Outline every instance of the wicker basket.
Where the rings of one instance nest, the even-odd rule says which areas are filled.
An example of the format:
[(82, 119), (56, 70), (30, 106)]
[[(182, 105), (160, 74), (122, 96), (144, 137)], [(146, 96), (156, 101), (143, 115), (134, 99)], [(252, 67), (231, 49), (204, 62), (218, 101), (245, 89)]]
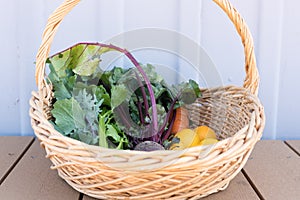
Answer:
[(245, 164), (256, 143), (261, 137), (265, 122), (263, 107), (257, 97), (259, 78), (257, 71), (252, 38), (247, 26), (235, 8), (226, 0), (214, 0), (227, 14), (236, 27), (244, 45), (246, 78), (243, 87), (229, 86), (203, 90), (203, 97), (189, 107), (191, 115), (191, 120), (200, 125), (207, 125), (216, 130), (222, 140), (213, 146), (199, 146), (180, 151), (164, 151), (146, 152), (109, 149), (87, 145), (81, 142), (64, 136), (55, 130), (48, 120), (51, 116), (50, 112), (53, 95), (52, 88), (45, 80), (45, 61), (49, 54), (51, 44), (57, 29), (65, 16), (81, 0), (65, 0), (63, 4), (51, 15), (43, 35), (42, 44), (37, 54), (36, 67), (36, 79), (39, 91), (32, 93), (30, 114), (32, 126), (37, 137), (53, 164), (52, 169), (58, 169), (58, 175), (75, 189), (87, 195), (101, 199), (198, 199), (226, 188), (231, 180), (237, 175)]

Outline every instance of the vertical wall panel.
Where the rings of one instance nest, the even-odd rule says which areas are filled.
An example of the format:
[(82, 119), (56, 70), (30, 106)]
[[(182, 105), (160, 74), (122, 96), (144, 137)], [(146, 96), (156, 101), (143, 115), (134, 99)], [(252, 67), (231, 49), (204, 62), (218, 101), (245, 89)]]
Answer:
[[(96, 30), (98, 20), (97, 19), (97, 14), (99, 10), (98, 4), (97, 5), (97, 0), (87, 0), (85, 1), (81, 1), (78, 6), (75, 7), (64, 19), (56, 34), (51, 51), (52, 54), (60, 50), (62, 50), (80, 41), (97, 41), (97, 34)], [(54, 9), (51, 9), (51, 13)], [(63, 1), (58, 1), (61, 2)]]
[(258, 64), (260, 72), (260, 88), (259, 95), (262, 102), (265, 107), (265, 110), (267, 121), (264, 134), (264, 138), (271, 139), (276, 139), (278, 132), (277, 127), (278, 119), (278, 99), (279, 87), (278, 89), (280, 78), (281, 59), (282, 53), (286, 50), (282, 48), (283, 15), (284, 0), (275, 0), (270, 3), (270, 1), (261, 1), (259, 9), (260, 13), (259, 15), (260, 17), (258, 21), (259, 27), (259, 39), (257, 47), (257, 54)]
[[(178, 48), (176, 41), (176, 36), (168, 32), (168, 30), (173, 31), (178, 30), (179, 24), (179, 1), (169, 0), (162, 1), (158, 0), (147, 1), (131, 0), (124, 3), (124, 31), (130, 31), (139, 30), (140, 37), (136, 37), (137, 42), (133, 37), (129, 42), (126, 38), (126, 47), (130, 42), (135, 43), (135, 48), (134, 55), (140, 62), (146, 64), (148, 63), (156, 65), (158, 72), (164, 75), (165, 78), (172, 82), (176, 81), (177, 72), (173, 70), (177, 68), (177, 57), (171, 51)], [(144, 29), (150, 29), (148, 28), (162, 31), (162, 37), (158, 34), (150, 34)], [(164, 34), (169, 34), (170, 37), (166, 38)], [(150, 41), (153, 41), (152, 45)]]
[(178, 27), (178, 1), (170, 0), (166, 0), (162, 1), (160, 0), (142, 1), (138, 0), (128, 0), (124, 5), (125, 10), (124, 17), (125, 21), (124, 30), (130, 30), (139, 28), (152, 27), (157, 27), (162, 28), (173, 29)]
[(97, 1), (97, 5), (99, 9), (97, 15), (97, 25), (96, 23), (97, 40), (103, 42), (108, 40), (117, 35), (118, 35), (124, 31), (124, 24), (125, 16), (124, 14), (125, 10), (125, 6), (124, 8), (125, 1), (121, 0), (109, 0), (111, 1), (103, 0), (95, 0)]
[(203, 1), (195, 0), (188, 0), (182, 1), (183, 0), (179, 1), (179, 26), (178, 28), (180, 33), (181, 33), (198, 43), (200, 43), (201, 35), (201, 23), (202, 5)]
[(0, 57), (1, 82), (0, 86), (1, 96), (0, 104), (1, 102), (0, 119), (0, 133), (5, 134), (13, 134), (15, 135), (20, 133), (20, 123), (19, 119), (20, 113), (20, 103), (18, 79), (19, 75), (18, 61), (19, 51), (17, 41), (17, 8), (16, 10), (17, 1), (12, 1), (3, 2), (2, 0), (0, 7), (0, 23), (1, 31), (0, 44), (1, 42)]
[(206, 87), (206, 82), (208, 81), (204, 78), (205, 71), (203, 66), (208, 66), (207, 62), (210, 61), (209, 57), (205, 53), (201, 45), (201, 37), (202, 33), (201, 30), (202, 26), (201, 22), (202, 8), (203, 1), (191, 0), (185, 1), (179, 1), (179, 27), (178, 31), (180, 35), (179, 44), (179, 57), (178, 62), (179, 72), (180, 76), (178, 82), (187, 80), (191, 78), (197, 81), (202, 87)]
[(225, 13), (215, 4), (211, 1), (203, 1), (202, 28), (202, 33), (201, 44), (210, 57), (214, 63), (217, 70), (219, 74), (214, 75), (218, 78), (221, 77), (222, 84), (225, 85), (232, 84), (241, 85), (243, 79), (244, 73), (243, 64), (244, 58), (242, 46), (238, 36), (235, 31), (234, 27), (230, 21)]
[(41, 33), (43, 29), (45, 21), (44, 15), (44, 11), (45, 5), (43, 1), (37, 0), (31, 0), (29, 1), (18, 1), (15, 8), (17, 12), (16, 14), (17, 34), (17, 47), (18, 51), (17, 56), (17, 62), (18, 60), (17, 69), (16, 80), (13, 84), (19, 87), (18, 99), (19, 105), (19, 109), (20, 115), (15, 119), (19, 124), (19, 134), (24, 135), (31, 135), (32, 131), (30, 123), (27, 123), (30, 121), (29, 114), (29, 99), (31, 95), (30, 91), (35, 90), (36, 88), (34, 77), (35, 69), (35, 64), (34, 66), (36, 52), (40, 44), (41, 37)]
[[(244, 53), (241, 41), (232, 23), (228, 18), (226, 14), (216, 5), (212, 1), (208, 1), (204, 0), (203, 3), (202, 28), (202, 38), (201, 43), (203, 47), (211, 58), (215, 64), (221, 76), (224, 85), (233, 84), (238, 85), (242, 85), (245, 76), (244, 67)], [(251, 29), (251, 32), (255, 33), (257, 28), (256, 24), (258, 19), (258, 5), (256, 0), (254, 1), (232, 1), (233, 5), (237, 8), (244, 18)]]
[(299, 127), (300, 120), (299, 116), (300, 108), (300, 93), (299, 95), (300, 87), (300, 42), (300, 20), (299, 5), (297, 6), (295, 5), (295, 1), (284, 1), (283, 14), (282, 38), (281, 57), (279, 76), (278, 110), (277, 117), (277, 138), (285, 138), (294, 139), (300, 137), (300, 125)]
[[(130, 31), (145, 28), (159, 28), (155, 30), (166, 30), (167, 34), (177, 33), (182, 38), (172, 37), (165, 41), (150, 35), (136, 39), (136, 43), (158, 45), (171, 41), (173, 48), (179, 51), (185, 51), (189, 54), (195, 54), (194, 48), (188, 49), (184, 44), (188, 38), (193, 44), (201, 46), (208, 57), (207, 61), (201, 58), (195, 61), (196, 65), (202, 65), (203, 69), (204, 79), (216, 80), (205, 83), (201, 86), (212, 86), (233, 84), (242, 85), (245, 76), (244, 67), (244, 57), (241, 42), (233, 26), (221, 9), (216, 6), (211, 0), (142, 0), (84, 0), (66, 17), (55, 38), (51, 52), (53, 53), (63, 49), (79, 41), (117, 41), (126, 47), (130, 47), (119, 36)], [(253, 35), (261, 80), (259, 96), (265, 107), (267, 118), (264, 138), (300, 138), (298, 122), (298, 117), (300, 96), (297, 92), (300, 84), (298, 76), (300, 63), (299, 59), (300, 51), (300, 15), (297, 9), (300, 5), (300, 1), (268, 0), (230, 0), (245, 19)], [(11, 1), (0, 1), (0, 41), (2, 45), (0, 52), (0, 67), (2, 74), (0, 89), (2, 93), (0, 101), (0, 135), (6, 134), (15, 135), (27, 135), (32, 133), (28, 115), (30, 92), (36, 89), (34, 78), (34, 66), (35, 56), (41, 41), (41, 36), (48, 17), (63, 0), (31, 0), (21, 1), (13, 0)], [(174, 67), (185, 76), (191, 76), (191, 71), (187, 67), (190, 63), (180, 59), (173, 53), (152, 48), (153, 49), (136, 49), (134, 53), (140, 62), (151, 62)], [(178, 80), (174, 74), (166, 73), (172, 82)], [(216, 66), (211, 66), (209, 59)], [(142, 43), (143, 38), (148, 43)]]

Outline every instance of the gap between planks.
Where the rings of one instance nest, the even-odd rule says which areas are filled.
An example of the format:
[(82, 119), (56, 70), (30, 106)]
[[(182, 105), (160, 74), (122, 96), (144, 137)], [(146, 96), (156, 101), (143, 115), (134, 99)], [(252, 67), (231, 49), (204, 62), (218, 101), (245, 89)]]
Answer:
[[(257, 187), (248, 175), (244, 169), (242, 169), (242, 172), (245, 177), (248, 181), (253, 189), (256, 193), (260, 199), (264, 200), (265, 199)], [(299, 156), (300, 156), (300, 152), (298, 150), (297, 152), (297, 147), (294, 147), (293, 144), (289, 144), (296, 141), (283, 141), (285, 145), (286, 145), (294, 152)]]
[(36, 139), (31, 146), (21, 159), (14, 169), (3, 183), (0, 188), (0, 199), (22, 199), (26, 200), (37, 199), (53, 200), (62, 199), (79, 199), (80, 194), (69, 186), (64, 180), (59, 177), (56, 170), (50, 170), (51, 162), (49, 159), (45, 158), (45, 150), (40, 146), (40, 142)]
[(300, 151), (298, 148), (298, 151), (296, 146), (295, 145), (294, 147), (292, 143), (296, 141), (284, 141), (285, 144), (293, 151), (299, 156), (300, 156)]
[(300, 145), (299, 141), (288, 141), (288, 142), (276, 140), (263, 141), (259, 141), (251, 155), (243, 170), (245, 176), (257, 194), (261, 199), (272, 199), (276, 200), (287, 199), (298, 199), (300, 193), (297, 188), (299, 183), (300, 171), (299, 164), (299, 150)]
[(20, 152), (20, 154), (15, 161), (8, 169), (6, 173), (1, 177), (0, 182), (0, 187), (1, 185), (5, 180), (7, 177), (13, 170), (25, 154), (31, 146), (35, 140), (35, 139), (33, 136), (30, 141), (25, 148), (21, 154)]
[(82, 193), (80, 193), (78, 200), (83, 200), (84, 194)]
[(257, 187), (248, 175), (244, 169), (241, 170), (241, 171), (244, 176), (247, 180), (250, 185), (256, 194), (259, 198), (259, 199), (264, 200), (265, 200), (265, 199)]

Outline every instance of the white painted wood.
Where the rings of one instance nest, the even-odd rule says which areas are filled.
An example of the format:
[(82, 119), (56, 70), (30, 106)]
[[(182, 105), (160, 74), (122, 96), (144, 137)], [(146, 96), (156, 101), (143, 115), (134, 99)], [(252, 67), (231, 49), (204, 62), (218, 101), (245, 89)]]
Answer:
[[(242, 44), (238, 35), (235, 30), (234, 26), (227, 16), (220, 8), (210, 1), (204, 0), (203, 2), (202, 27), (202, 32), (201, 45), (206, 51), (213, 61), (222, 79), (224, 85), (232, 84), (237, 85), (242, 85), (245, 76), (244, 65), (244, 54)], [(258, 21), (258, 7), (257, 0), (251, 1), (237, 1), (231, 1), (235, 6), (242, 14), (251, 30), (255, 33), (257, 29), (256, 25)], [(258, 35), (254, 35), (254, 39), (256, 39)]]
[[(79, 41), (110, 41), (125, 32), (145, 28), (156, 28), (178, 33), (182, 39), (171, 38), (167, 41), (174, 41), (174, 48), (181, 53), (185, 51), (192, 54), (194, 50), (187, 51), (184, 42), (185, 37), (201, 47), (215, 65), (209, 66), (210, 60), (195, 59), (196, 66), (201, 64), (205, 80), (201, 82), (203, 87), (229, 84), (242, 85), (244, 78), (244, 55), (240, 40), (227, 16), (210, 0), (142, 0), (110, 0), (84, 0), (66, 17), (55, 38), (52, 48), (51, 53), (61, 50)], [(298, 113), (300, 109), (300, 95), (297, 91), (300, 81), (298, 77), (299, 72), (300, 38), (300, 15), (297, 9), (300, 5), (299, 1), (269, 0), (230, 0), (245, 19), (252, 32), (254, 40), (258, 66), (260, 72), (261, 82), (259, 96), (265, 107), (267, 120), (264, 138), (299, 138)], [(54, 9), (60, 4), (63, 0), (31, 0), (21, 1), (13, 0), (11, 1), (0, 1), (0, 41), (2, 45), (0, 52), (0, 68), (2, 75), (0, 82), (1, 97), (0, 102), (0, 135), (31, 135), (32, 131), (28, 115), (30, 92), (36, 89), (34, 78), (34, 66), (35, 56), (40, 43), (43, 30), (47, 18)], [(136, 50), (135, 54), (141, 62), (151, 62), (171, 66), (180, 71), (181, 75), (187, 77), (194, 75), (187, 62), (165, 51), (161, 51), (162, 55), (157, 51), (149, 50)], [(171, 81), (178, 81), (178, 76), (174, 75), (165, 71)], [(131, 46), (126, 43), (127, 39), (121, 38), (120, 43), (127, 47)], [(153, 42), (155, 46), (163, 45), (165, 41), (157, 39), (157, 43)], [(142, 38), (137, 38), (136, 44), (143, 45)], [(150, 36), (144, 39), (152, 43)]]
[(1, 1), (0, 10), (0, 24), (1, 30), (0, 37), (0, 42), (1, 46), (0, 51), (0, 61), (1, 79), (0, 83), (1, 99), (0, 101), (1, 105), (0, 110), (1, 116), (0, 129), (0, 133), (6, 133), (16, 135), (20, 133), (20, 126), (19, 121), (20, 113), (19, 80), (18, 82), (19, 74), (18, 60), (19, 52), (17, 40), (18, 32), (17, 33), (18, 28), (16, 23), (18, 18), (16, 17), (17, 11), (15, 8), (17, 7), (17, 1)]
[(283, 15), (284, 4), (285, 0), (276, 0), (271, 3), (267, 1), (260, 1), (260, 20), (258, 21), (259, 33), (259, 39), (257, 47), (257, 63), (259, 67), (261, 79), (260, 90), (259, 95), (263, 104), (266, 106), (265, 112), (267, 118), (266, 129), (264, 137), (270, 139), (275, 139), (279, 133), (277, 128), (278, 118), (278, 101), (280, 78), (280, 73), (282, 54), (284, 51), (282, 47)]
[[(98, 40), (97, 35), (98, 35), (97, 30), (97, 25), (98, 21), (97, 14), (99, 11), (99, 6), (94, 5), (98, 5), (97, 0), (89, 0), (87, 1), (81, 1), (79, 5), (72, 10), (64, 19), (59, 29), (58, 30), (51, 49), (52, 54), (56, 52), (64, 49), (77, 43), (81, 41), (92, 41), (94, 42)], [(51, 2), (47, 1), (48, 5)]]
[(277, 133), (276, 137), (280, 138), (284, 138), (295, 139), (300, 137), (300, 119), (299, 115), (300, 107), (300, 95), (299, 93), (300, 81), (299, 77), (300, 73), (300, 25), (299, 1), (284, 1), (282, 20), (282, 40), (281, 51), (280, 70), (278, 75), (278, 79), (277, 83), (279, 87), (278, 98), (278, 104), (277, 121), (276, 126)]
[[(19, 87), (19, 91), (17, 99), (19, 108), (19, 116), (11, 116), (10, 114), (10, 119), (15, 119), (16, 127), (20, 128), (18, 134), (25, 135), (32, 135), (31, 127), (30, 123), (28, 123), (30, 119), (28, 114), (29, 108), (28, 100), (30, 99), (31, 95), (30, 91), (36, 88), (35, 85), (34, 72), (35, 74), (35, 64), (34, 66), (35, 56), (36, 52), (40, 44), (41, 32), (43, 31), (45, 20), (44, 16), (45, 6), (44, 2), (39, 0), (31, 0), (29, 4), (28, 1), (17, 1), (16, 7), (17, 29), (17, 40), (16, 38), (18, 51), (17, 54), (17, 70), (14, 72), (16, 77), (16, 82), (12, 83), (18, 87)], [(10, 132), (11, 128), (15, 126), (10, 123), (7, 131)]]

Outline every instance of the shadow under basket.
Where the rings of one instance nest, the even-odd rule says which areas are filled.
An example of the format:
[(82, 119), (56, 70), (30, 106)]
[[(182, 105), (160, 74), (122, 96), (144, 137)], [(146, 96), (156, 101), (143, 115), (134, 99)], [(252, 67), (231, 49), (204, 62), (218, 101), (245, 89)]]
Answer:
[(52, 169), (56, 169), (60, 177), (64, 179), (68, 184), (78, 191), (93, 197), (101, 199), (197, 199), (225, 189), (229, 183), (240, 171), (244, 166), (257, 141), (261, 138), (265, 123), (264, 109), (257, 96), (259, 78), (255, 62), (252, 37), (243, 19), (227, 0), (214, 0), (227, 14), (234, 23), (244, 45), (246, 66), (246, 77), (243, 87), (231, 86), (203, 89), (201, 98), (188, 107), (191, 121), (197, 125), (207, 125), (216, 131), (220, 141), (214, 145), (200, 146), (174, 151), (169, 150), (148, 152), (110, 149), (89, 145), (65, 136), (55, 130), (50, 121), (53, 95), (52, 86), (45, 81), (45, 64), (55, 32), (64, 17), (74, 6), (78, 4), (80, 0), (66, 0), (63, 4), (50, 16), (37, 57), (36, 76), (38, 91), (32, 92), (32, 97), (30, 101), (30, 109), (31, 123), (35, 133), (50, 160), (53, 164)]

